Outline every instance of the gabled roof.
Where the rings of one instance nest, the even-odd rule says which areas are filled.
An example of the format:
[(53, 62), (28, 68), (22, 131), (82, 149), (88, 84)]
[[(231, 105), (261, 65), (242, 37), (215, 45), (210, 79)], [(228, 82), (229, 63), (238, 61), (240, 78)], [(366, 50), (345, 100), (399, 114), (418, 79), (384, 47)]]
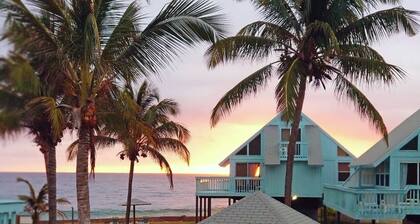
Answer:
[[(219, 164), (219, 166), (224, 167), (228, 165), (230, 157), (234, 156), (235, 154), (245, 146), (253, 139), (260, 134), (261, 134), (265, 127), (266, 127), (271, 124), (274, 120), (280, 117), (281, 113), (279, 113), (265, 125), (251, 137), (237, 148), (222, 161)], [(324, 130), (312, 120), (307, 116), (303, 113), (302, 112), (302, 117), (307, 120), (311, 123), (315, 125), (324, 134), (347, 153), (350, 157), (355, 158), (356, 158), (353, 154), (342, 145), (338, 142), (332, 137)]]
[(396, 149), (401, 143), (403, 141), (412, 133), (420, 128), (420, 109), (419, 109), (390, 132), (388, 137), (389, 145), (387, 146), (384, 137), (358, 158), (353, 161), (352, 166), (370, 166), (375, 167), (385, 159), (391, 151)]
[(265, 194), (260, 192), (255, 192), (255, 193), (244, 198), (232, 205), (226, 208), (212, 216), (200, 222), (202, 224), (248, 224), (271, 224), (275, 223), (280, 224), (316, 224), (317, 222)]

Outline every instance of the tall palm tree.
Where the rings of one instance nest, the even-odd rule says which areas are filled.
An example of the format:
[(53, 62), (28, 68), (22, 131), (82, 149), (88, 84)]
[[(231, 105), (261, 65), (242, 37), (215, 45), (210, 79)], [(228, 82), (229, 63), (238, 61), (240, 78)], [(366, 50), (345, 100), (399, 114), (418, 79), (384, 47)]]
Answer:
[[(101, 134), (94, 137), (98, 147), (107, 147), (118, 143), (122, 144), (123, 149), (119, 154), (121, 160), (127, 158), (130, 163), (128, 189), (126, 207), (126, 223), (129, 223), (134, 172), (134, 166), (136, 162), (138, 163), (140, 158), (150, 157), (159, 164), (162, 169), (164, 169), (169, 179), (171, 189), (173, 186), (173, 179), (171, 166), (163, 154), (166, 152), (171, 152), (176, 154), (187, 163), (189, 163), (190, 154), (187, 148), (184, 144), (190, 137), (189, 131), (185, 127), (178, 123), (172, 121), (171, 117), (176, 116), (179, 112), (178, 106), (176, 102), (170, 99), (160, 99), (157, 89), (152, 88), (145, 80), (136, 94), (130, 85), (125, 90), (119, 93), (115, 102), (110, 105), (109, 112), (102, 113), (98, 111), (98, 116), (103, 125), (100, 132)], [(76, 157), (78, 148), (79, 140), (76, 140), (68, 149), (69, 156), (70, 161)]]
[(96, 111), (100, 104), (109, 100), (116, 81), (130, 82), (142, 76), (161, 71), (175, 59), (181, 52), (197, 43), (205, 41), (214, 42), (224, 35), (223, 17), (219, 14), (219, 8), (207, 0), (172, 0), (147, 24), (138, 4), (135, 0), (129, 4), (125, 1), (112, 0), (69, 1), (6, 0), (0, 4), (0, 9), (7, 14), (8, 41), (21, 43), (14, 47), (39, 61), (46, 62), (38, 65), (62, 84), (67, 105), (72, 108), (72, 128), (77, 130), (80, 143), (76, 163), (76, 182), (79, 219), (81, 223), (90, 223), (90, 211), (88, 177), (88, 154), (94, 151), (93, 137), (97, 126)]
[[(33, 140), (38, 146), (44, 157), (46, 173), (47, 183), (49, 189), (48, 194), (49, 214), (49, 219), (50, 223), (55, 223), (57, 211), (56, 210), (56, 146), (61, 140), (65, 126), (63, 110), (58, 105), (60, 101), (56, 97), (52, 88), (41, 81), (39, 77), (28, 60), (20, 55), (15, 54), (11, 54), (9, 58), (0, 58), (0, 137), (14, 136), (23, 132), (31, 134), (34, 138)], [(45, 108), (44, 104), (51, 104)]]
[[(32, 185), (28, 180), (21, 178), (17, 178), (17, 182), (22, 182), (26, 184), (29, 190), (29, 195), (18, 195), (18, 198), (26, 203), (25, 210), (27, 212), (31, 214), (32, 222), (33, 224), (37, 224), (38, 223), (40, 219), (40, 215), (49, 211), (49, 205), (47, 201), (48, 189), (48, 188), (47, 184), (43, 185), (39, 192), (37, 193)], [(60, 204), (68, 204), (70, 203), (67, 199), (63, 198), (59, 198), (55, 201)], [(65, 217), (65, 214), (61, 211), (57, 210), (57, 212), (61, 217)]]
[[(283, 119), (291, 123), (291, 134), (288, 146), (288, 155), (286, 168), (284, 196), (286, 205), (291, 205), (293, 162), (301, 114), (307, 87), (309, 83), (315, 88), (321, 87), (326, 88), (326, 83), (331, 83), (338, 98), (347, 98), (353, 103), (357, 111), (362, 118), (367, 118), (373, 126), (377, 130), (387, 139), (387, 129), (380, 114), (373, 105), (356, 85), (360, 84), (369, 86), (376, 83), (390, 85), (404, 76), (404, 72), (398, 67), (387, 63), (381, 55), (369, 45), (373, 43), (396, 33), (404, 32), (411, 36), (416, 34), (418, 26), (416, 17), (418, 12), (408, 10), (398, 5), (400, 0), (370, 0), (352, 1), (330, 0), (251, 0), (263, 16), (263, 20), (252, 23), (242, 28), (236, 35), (219, 41), (207, 50), (208, 66), (212, 68), (224, 63), (241, 59), (249, 59), (253, 61), (264, 59), (273, 60), (269, 64), (259, 69), (240, 82), (225, 94), (216, 105), (211, 116), (211, 122), (213, 126), (223, 117), (228, 114), (247, 96), (258, 93), (274, 76), (277, 80), (275, 91), (277, 110), (282, 112)], [(394, 6), (388, 9), (380, 9), (383, 3)]]

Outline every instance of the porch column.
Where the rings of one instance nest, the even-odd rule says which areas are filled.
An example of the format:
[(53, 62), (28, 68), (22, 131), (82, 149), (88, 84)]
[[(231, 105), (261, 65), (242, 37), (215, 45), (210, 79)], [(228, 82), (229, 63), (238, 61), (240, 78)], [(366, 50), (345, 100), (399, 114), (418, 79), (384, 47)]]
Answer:
[(208, 207), (207, 205), (208, 210), (207, 214), (209, 218), (211, 215), (211, 198), (208, 198)]
[(204, 209), (203, 210), (204, 214), (203, 218), (205, 219), (207, 216), (206, 212), (207, 208), (206, 210), (207, 199), (208, 198), (204, 197)]
[(203, 220), (202, 219), (202, 197), (199, 197), (200, 204), (199, 208), (200, 212), (199, 213), (199, 221)]
[(328, 219), (327, 214), (327, 207), (324, 205), (322, 210), (323, 214), (323, 224), (327, 224)]
[(341, 213), (337, 211), (336, 214), (336, 224), (340, 224), (341, 222)]
[(372, 222), (372, 224), (376, 224), (376, 220), (372, 220), (371, 224)]
[(228, 204), (230, 207), (231, 203), (231, 198), (228, 198)]
[(195, 199), (195, 223), (198, 223), (198, 196), (196, 196)]

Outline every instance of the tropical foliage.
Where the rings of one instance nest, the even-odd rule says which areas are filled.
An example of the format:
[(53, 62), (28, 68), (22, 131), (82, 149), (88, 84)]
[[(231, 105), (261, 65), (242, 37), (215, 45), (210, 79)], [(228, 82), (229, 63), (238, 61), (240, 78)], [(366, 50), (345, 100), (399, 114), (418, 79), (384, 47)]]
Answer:
[(40, 76), (33, 68), (30, 62), (21, 55), (17, 54), (11, 54), (8, 58), (0, 58), (0, 136), (4, 138), (13, 137), (22, 133), (29, 133), (34, 137), (33, 142), (37, 144), (44, 157), (48, 187), (49, 212), (51, 222), (55, 222), (56, 218), (56, 154), (55, 147), (61, 140), (65, 126), (64, 111), (59, 106), (60, 100), (56, 98), (56, 93), (52, 85), (47, 85), (40, 80)]
[[(135, 1), (131, 2), (114, 0), (71, 1), (5, 0), (0, 5), (0, 9), (7, 16), (5, 38), (13, 44), (14, 51), (18, 52), (28, 58), (37, 73), (41, 75), (41, 80), (46, 83), (54, 83), (65, 102), (64, 106), (72, 111), (69, 120), (70, 128), (77, 131), (79, 141), (77, 153), (76, 169), (77, 175), (76, 182), (79, 219), (81, 223), (90, 223), (90, 212), (88, 178), (89, 166), (87, 158), (95, 152), (93, 137), (98, 126), (96, 112), (98, 108), (111, 99), (116, 90), (116, 82), (129, 83), (141, 77), (161, 71), (168, 65), (184, 50), (201, 41), (215, 42), (224, 34), (223, 17), (218, 14), (220, 9), (207, 0), (172, 0), (147, 24), (139, 4)], [(56, 108), (51, 102), (37, 99), (44, 107)]]
[[(155, 161), (166, 173), (169, 179), (171, 189), (173, 186), (173, 179), (171, 166), (163, 154), (169, 152), (174, 153), (187, 163), (189, 164), (190, 154), (187, 148), (184, 144), (190, 137), (189, 131), (185, 127), (178, 123), (174, 122), (171, 118), (179, 113), (178, 104), (174, 101), (170, 99), (161, 99), (156, 89), (152, 88), (147, 82), (143, 82), (137, 93), (129, 86), (119, 93), (116, 100), (110, 105), (109, 110), (102, 113), (98, 111), (98, 115), (99, 119), (103, 125), (100, 131), (101, 135), (93, 136), (98, 147), (107, 147), (119, 143), (123, 145), (123, 150), (118, 154), (121, 159), (128, 159), (130, 164), (128, 190), (126, 206), (126, 223), (129, 223), (132, 193), (134, 170), (134, 165), (139, 162), (139, 159), (148, 157)], [(70, 160), (75, 159), (77, 153), (79, 141), (75, 141), (68, 149), (68, 156)]]
[[(31, 183), (27, 180), (22, 178), (17, 178), (17, 182), (22, 182), (26, 184), (29, 190), (29, 195), (18, 195), (18, 198), (26, 203), (25, 210), (27, 212), (31, 214), (32, 222), (34, 224), (35, 224), (39, 223), (40, 219), (40, 215), (49, 211), (49, 206), (47, 202), (48, 188), (46, 184), (42, 186), (42, 187), (39, 192), (36, 192), (34, 188)], [(57, 200), (56, 198), (56, 203), (61, 204), (69, 204), (68, 200), (64, 198), (58, 198)], [(57, 214), (62, 217), (65, 218), (65, 214), (57, 209)]]
[[(277, 104), (277, 110), (282, 112), (283, 118), (292, 124), (291, 136), (289, 140), (285, 187), (285, 203), (291, 205), (291, 185), (292, 181), (294, 152), (298, 133), (299, 123), (307, 87), (310, 85), (315, 88), (326, 88), (328, 84), (332, 86), (336, 95), (340, 99), (348, 99), (354, 106), (361, 117), (366, 119), (387, 139), (387, 129), (381, 116), (374, 106), (357, 86), (362, 85), (372, 86), (373, 84), (390, 85), (405, 75), (402, 69), (397, 66), (387, 63), (381, 55), (369, 45), (393, 34), (403, 32), (411, 36), (416, 34), (418, 26), (417, 20), (418, 12), (408, 10), (399, 6), (400, 0), (375, 0), (353, 1), (329, 0), (251, 0), (262, 16), (263, 20), (252, 23), (242, 28), (236, 35), (219, 41), (207, 50), (208, 65), (211, 69), (223, 63), (246, 59), (257, 61), (267, 59), (272, 61), (248, 76), (225, 94), (216, 105), (211, 116), (211, 120), (213, 127), (223, 117), (228, 114), (248, 96), (257, 93), (267, 85), (272, 79), (276, 79), (275, 96)], [(382, 9), (382, 4), (387, 4), (390, 8)]]

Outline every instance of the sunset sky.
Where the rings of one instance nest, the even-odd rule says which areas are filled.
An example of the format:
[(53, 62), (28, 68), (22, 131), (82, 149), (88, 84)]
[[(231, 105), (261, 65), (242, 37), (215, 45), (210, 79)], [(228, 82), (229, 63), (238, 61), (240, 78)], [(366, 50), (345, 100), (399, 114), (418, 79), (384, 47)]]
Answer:
[[(227, 169), (218, 167), (218, 163), (258, 130), (276, 114), (272, 85), (255, 97), (250, 97), (228, 117), (220, 122), (218, 126), (210, 129), (209, 120), (211, 110), (221, 96), (238, 82), (255, 70), (265, 62), (252, 64), (247, 61), (221, 66), (213, 70), (208, 70), (203, 55), (207, 45), (201, 45), (188, 51), (168, 69), (162, 72), (154, 82), (164, 97), (175, 99), (181, 105), (181, 115), (175, 118), (188, 127), (191, 132), (192, 137), (188, 145), (192, 155), (190, 167), (172, 155), (168, 156), (176, 173), (199, 173), (203, 174), (212, 173), (227, 173)], [(412, 37), (399, 35), (374, 46), (386, 59), (390, 63), (398, 65), (408, 73), (407, 77), (390, 88), (381, 86), (362, 88), (383, 116), (389, 130), (420, 108), (420, 36)], [(326, 90), (309, 90), (303, 111), (307, 115), (343, 145), (357, 156), (365, 151), (381, 137), (369, 125), (366, 120), (361, 120), (350, 103), (337, 101), (329, 85)], [(23, 135), (15, 139), (0, 140), (0, 172), (44, 172), (43, 158), (36, 146), (31, 141), (33, 136)], [(242, 26), (258, 19), (258, 16), (251, 4), (246, 1), (239, 2), (232, 0), (216, 0), (217, 4), (221, 6), (230, 24), (229, 29), (231, 34), (235, 33)], [(98, 154), (96, 172), (128, 172), (128, 161), (120, 161), (116, 155), (120, 147), (101, 150)], [(66, 161), (65, 150), (68, 145), (76, 139), (76, 132), (72, 135), (66, 135), (62, 143), (58, 147), (57, 159), (59, 172), (75, 172), (75, 163)], [(136, 168), (136, 172), (160, 172), (159, 167), (148, 160), (141, 160)], [(149, 5), (144, 4), (144, 8), (150, 17), (156, 14), (166, 1), (162, 0), (155, 0)], [(404, 7), (420, 11), (420, 0), (405, 0)], [(7, 50), (3, 43), (0, 53), (4, 55)], [(277, 80), (273, 79), (272, 84)]]

